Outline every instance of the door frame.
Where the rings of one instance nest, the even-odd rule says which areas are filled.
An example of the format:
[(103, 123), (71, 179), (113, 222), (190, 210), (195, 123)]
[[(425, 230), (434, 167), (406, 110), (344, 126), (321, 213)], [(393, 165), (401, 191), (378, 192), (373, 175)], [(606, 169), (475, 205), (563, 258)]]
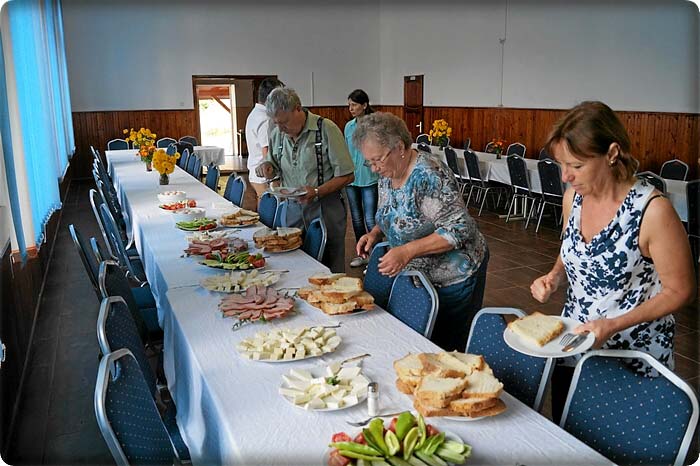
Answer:
[(254, 80), (254, 102), (257, 102), (257, 93), (258, 83), (264, 79), (270, 77), (278, 79), (277, 74), (274, 75), (192, 75), (192, 85), (193, 105), (195, 129), (195, 136), (200, 143), (202, 142), (201, 134), (200, 121), (198, 108), (199, 104), (197, 96), (197, 85), (234, 85), (236, 80)]
[[(413, 74), (404, 76), (404, 96), (403, 103), (404, 119), (407, 120), (407, 110), (413, 107), (408, 106), (406, 102), (406, 82), (413, 78), (420, 81), (421, 89), (421, 103), (419, 107), (414, 108), (414, 110), (420, 109), (420, 123), (423, 123), (424, 121), (425, 112), (423, 103), (424, 101), (424, 75), (420, 74)], [(417, 133), (419, 134), (424, 133), (424, 127)], [(409, 128), (409, 133), (413, 130)]]

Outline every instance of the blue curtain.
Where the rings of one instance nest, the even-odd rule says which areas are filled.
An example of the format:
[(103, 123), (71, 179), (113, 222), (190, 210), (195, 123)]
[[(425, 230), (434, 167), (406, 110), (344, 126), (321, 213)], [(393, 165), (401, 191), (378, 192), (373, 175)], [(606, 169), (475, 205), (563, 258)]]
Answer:
[(67, 150), (69, 159), (75, 153), (75, 146), (72, 116), (72, 109), (70, 101), (70, 94), (65, 52), (65, 45), (62, 12), (62, 4), (60, 0), (55, 0), (54, 4), (56, 28), (56, 42), (58, 61), (63, 113), (63, 123), (66, 140)]

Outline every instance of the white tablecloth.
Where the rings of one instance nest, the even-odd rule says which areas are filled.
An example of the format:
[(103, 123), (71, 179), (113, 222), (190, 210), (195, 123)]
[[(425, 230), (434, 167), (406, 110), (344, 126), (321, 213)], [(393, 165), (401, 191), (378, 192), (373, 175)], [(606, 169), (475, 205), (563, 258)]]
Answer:
[(226, 162), (225, 161), (224, 148), (219, 147), (215, 146), (194, 146), (194, 153), (199, 156), (202, 161), (202, 166), (207, 166), (211, 164), (222, 165)]
[(666, 195), (670, 200), (679, 216), (682, 221), (687, 221), (688, 217), (688, 208), (686, 187), (687, 185), (687, 181), (673, 180), (665, 179), (667, 191)]
[[(412, 351), (436, 351), (436, 346), (380, 309), (359, 315), (335, 317), (328, 316), (300, 301), (297, 315), (281, 321), (253, 324), (232, 332), (232, 320), (222, 318), (216, 307), (222, 295), (209, 292), (195, 285), (201, 278), (218, 272), (196, 264), (196, 258), (180, 258), (186, 234), (174, 228), (169, 212), (158, 210), (156, 192), (180, 188), (206, 208), (224, 200), (179, 169), (172, 175), (171, 186), (159, 187), (157, 174), (145, 172), (142, 164), (125, 154), (108, 154), (115, 184), (134, 224), (137, 247), (141, 254), (149, 281), (154, 289), (165, 335), (164, 362), (169, 387), (178, 409), (178, 422), (195, 464), (292, 465), (322, 464), (322, 457), (332, 434), (339, 431), (354, 433), (359, 430), (345, 424), (345, 420), (366, 417), (366, 405), (362, 404), (344, 411), (323, 413), (308, 412), (287, 403), (277, 392), (283, 374), (293, 368), (313, 368), (328, 362), (368, 352), (373, 355), (363, 362), (367, 375), (380, 384), (380, 403), (383, 410), (411, 409), (410, 399), (395, 389), (392, 362)], [(503, 394), (508, 409), (503, 415), (474, 422), (455, 422), (442, 419), (430, 420), (440, 429), (452, 431), (474, 447), (471, 464), (562, 464), (574, 459), (577, 464), (611, 464), (606, 459), (508, 394)], [(338, 332), (344, 341), (334, 354), (299, 362), (278, 364), (248, 361), (239, 357), (235, 349), (237, 342), (259, 331), (280, 327), (291, 327), (342, 322)], [(268, 268), (290, 270), (279, 283), (279, 287), (301, 286), (309, 275), (327, 269), (300, 251), (270, 255)], [(249, 238), (256, 228), (242, 229), (240, 235)]]

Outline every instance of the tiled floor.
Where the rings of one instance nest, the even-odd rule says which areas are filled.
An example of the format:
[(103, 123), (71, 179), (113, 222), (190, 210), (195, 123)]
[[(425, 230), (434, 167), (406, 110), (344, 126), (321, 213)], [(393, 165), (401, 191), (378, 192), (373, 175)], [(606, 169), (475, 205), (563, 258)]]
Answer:
[[(98, 302), (71, 241), (67, 228), (70, 223), (75, 224), (84, 236), (100, 236), (88, 200), (89, 184), (76, 182), (71, 186), (62, 214), (61, 224), (38, 319), (32, 358), (15, 438), (12, 442), (16, 450), (9, 460), (14, 464), (114, 464), (96, 425), (93, 408), (93, 393), (98, 360), (95, 330)], [(535, 235), (533, 225), (525, 232), (521, 221), (507, 224), (495, 214), (485, 212), (478, 220), (481, 231), (487, 238), (491, 253), (484, 302), (484, 306), (510, 306), (530, 311), (539, 310), (549, 314), (560, 314), (565, 297), (564, 291), (558, 291), (546, 305), (539, 304), (530, 296), (529, 285), (533, 279), (548, 271), (555, 260), (559, 249), (558, 232), (550, 219)], [(690, 382), (697, 390), (700, 386), (700, 354), (698, 344), (698, 300), (677, 314), (676, 358), (678, 374)], [(354, 255), (354, 237), (349, 220), (346, 238), (346, 262), (348, 274), (361, 276), (361, 269), (348, 267)], [(253, 207), (255, 200), (249, 191), (244, 207)]]

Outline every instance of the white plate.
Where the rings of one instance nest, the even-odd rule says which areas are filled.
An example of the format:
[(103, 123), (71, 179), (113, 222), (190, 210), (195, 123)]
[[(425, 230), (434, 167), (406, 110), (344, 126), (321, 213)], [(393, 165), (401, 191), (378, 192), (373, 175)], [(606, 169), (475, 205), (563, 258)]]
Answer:
[(457, 416), (444, 416), (443, 419), (460, 422), (466, 422), (477, 421), (485, 418), (486, 416), (477, 417)]
[(270, 251), (265, 247), (264, 246), (262, 250), (265, 251), (266, 253), (273, 254), (279, 254), (293, 251), (298, 249), (301, 248), (302, 244), (299, 245), (291, 249), (287, 249), (279, 251)]
[[(216, 285), (214, 284), (222, 279), (223, 275), (218, 275), (216, 276), (211, 276), (204, 278), (200, 281), (200, 285), (204, 288), (212, 292), (229, 293), (244, 293), (252, 285), (248, 285), (244, 288), (237, 291), (226, 291), (215, 289)], [(259, 271), (257, 275), (270, 275), (271, 282), (263, 286), (270, 286), (278, 282), (281, 277), (280, 274), (271, 272)], [(234, 269), (233, 273), (237, 275), (249, 274), (251, 272), (247, 270), (241, 270), (235, 271)], [(261, 269), (252, 269), (256, 271)], [(228, 277), (231, 274), (227, 273)]]
[[(294, 404), (292, 399), (285, 395), (280, 395), (288, 402), (294, 406), (303, 410), (311, 412), (329, 412), (342, 410), (350, 408), (358, 405), (364, 402), (367, 398), (367, 392), (365, 391), (364, 395), (358, 398), (358, 402), (350, 405), (345, 405), (341, 407), (337, 408), (332, 408), (312, 409), (306, 410), (303, 405), (298, 405)], [(312, 371), (312, 375), (315, 377), (319, 377), (325, 374), (322, 374), (318, 371)], [(283, 382), (280, 388), (291, 388), (287, 384)], [(359, 373), (362, 375), (362, 372)]]
[(269, 191), (274, 195), (280, 197), (289, 198), (293, 198), (300, 197), (306, 194), (306, 190), (304, 188), (296, 187), (287, 187), (281, 186), (279, 187), (271, 187)]
[(540, 347), (522, 338), (509, 328), (504, 331), (503, 337), (508, 346), (517, 351), (534, 357), (559, 358), (567, 357), (587, 351), (593, 344), (596, 336), (592, 333), (588, 333), (585, 340), (579, 346), (568, 352), (562, 352), (564, 346), (558, 343), (564, 334), (571, 332), (582, 323), (572, 318), (559, 317), (564, 324), (564, 329), (562, 333), (544, 346)]

